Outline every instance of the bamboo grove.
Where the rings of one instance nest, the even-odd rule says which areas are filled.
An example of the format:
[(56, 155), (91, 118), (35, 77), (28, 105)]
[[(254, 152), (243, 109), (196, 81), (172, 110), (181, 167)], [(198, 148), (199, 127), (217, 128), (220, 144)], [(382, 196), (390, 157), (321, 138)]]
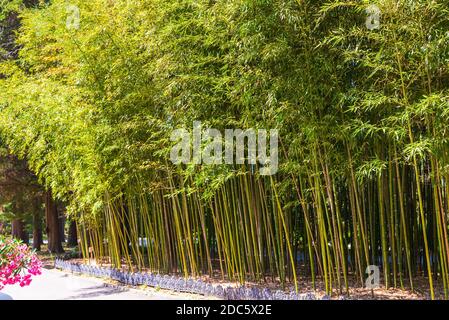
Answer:
[[(3, 58), (0, 69), (0, 137), (12, 153), (26, 159), (43, 184), (68, 205), (70, 214), (77, 222), (83, 255), (118, 267), (143, 268), (186, 276), (215, 275), (237, 282), (273, 280), (299, 288), (305, 279), (323, 283), (327, 292), (346, 291), (352, 278), (364, 286), (366, 266), (379, 265), (385, 287), (413, 287), (416, 277), (426, 277), (433, 298), (434, 288), (441, 287), (447, 299), (449, 291), (449, 252), (448, 229), (449, 193), (449, 99), (449, 1), (404, 1), (211, 0), (69, 1), (79, 9), (79, 26), (69, 25), (66, 0), (42, 1), (32, 8), (13, 7), (21, 16), (21, 26), (16, 35), (18, 58)], [(261, 176), (253, 165), (173, 165), (169, 160), (171, 132), (177, 128), (192, 128), (192, 121), (202, 121), (205, 127), (279, 129), (279, 172), (274, 176)], [(381, 11), (379, 28), (372, 30), (366, 26), (367, 6), (374, 3)]]

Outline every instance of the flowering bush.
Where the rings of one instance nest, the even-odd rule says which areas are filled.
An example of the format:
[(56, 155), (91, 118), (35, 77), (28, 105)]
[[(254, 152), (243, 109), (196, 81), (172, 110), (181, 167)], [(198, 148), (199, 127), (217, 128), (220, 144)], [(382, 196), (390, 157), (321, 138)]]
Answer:
[(29, 249), (28, 246), (15, 239), (7, 239), (0, 237), (0, 290), (6, 285), (10, 285), (18, 283), (23, 287), (29, 285), (31, 282), (31, 276), (41, 274), (41, 269), (42, 265), (40, 260), (36, 256), (35, 252)]

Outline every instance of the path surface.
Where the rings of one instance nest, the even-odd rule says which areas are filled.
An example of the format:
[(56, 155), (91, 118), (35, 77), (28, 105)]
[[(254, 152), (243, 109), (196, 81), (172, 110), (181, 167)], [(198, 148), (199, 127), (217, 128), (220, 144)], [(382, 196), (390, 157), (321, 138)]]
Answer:
[(34, 277), (29, 287), (21, 287), (17, 284), (12, 286), (6, 286), (0, 293), (0, 300), (92, 300), (164, 300), (189, 299), (189, 297), (180, 296), (175, 294), (171, 294), (168, 292), (160, 292), (151, 288), (144, 290), (131, 289), (121, 286), (117, 286), (105, 285), (103, 281), (99, 279), (88, 277), (74, 275), (53, 269), (51, 270), (43, 269), (42, 275)]

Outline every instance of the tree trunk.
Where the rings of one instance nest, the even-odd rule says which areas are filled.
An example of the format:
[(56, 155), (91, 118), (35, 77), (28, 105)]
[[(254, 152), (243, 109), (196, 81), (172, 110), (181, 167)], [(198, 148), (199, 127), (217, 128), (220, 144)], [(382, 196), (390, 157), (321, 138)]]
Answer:
[(25, 223), (20, 219), (14, 219), (12, 222), (12, 235), (13, 237), (23, 241), (24, 243), (28, 244), (29, 240), (28, 234), (27, 233), (25, 229)]
[(59, 220), (57, 208), (56, 204), (53, 199), (50, 190), (45, 195), (45, 201), (46, 223), (46, 228), (48, 239), (48, 251), (52, 253), (63, 253), (64, 251), (61, 244), (61, 240)]
[(66, 219), (65, 215), (62, 214), (59, 218), (60, 234), (61, 243), (66, 241), (65, 236), (65, 225)]
[(78, 245), (76, 220), (75, 222), (73, 219), (70, 223), (69, 229), (68, 232), (68, 243), (67, 243), (69, 247), (74, 247)]
[(41, 249), (41, 244), (43, 243), (42, 226), (41, 213), (40, 211), (38, 199), (36, 199), (35, 202), (35, 206), (33, 214), (33, 247), (36, 251), (40, 251)]

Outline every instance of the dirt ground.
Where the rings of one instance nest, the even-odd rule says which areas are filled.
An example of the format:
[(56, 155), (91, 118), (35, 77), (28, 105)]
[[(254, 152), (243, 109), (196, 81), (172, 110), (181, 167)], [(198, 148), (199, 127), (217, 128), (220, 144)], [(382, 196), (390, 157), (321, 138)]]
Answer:
[[(333, 292), (330, 298), (337, 300), (343, 299), (358, 300), (425, 300), (430, 299), (429, 287), (427, 278), (419, 277), (414, 279), (414, 289), (412, 292), (408, 279), (404, 279), (403, 284), (405, 288), (400, 288), (399, 279), (398, 280), (397, 288), (391, 288), (386, 289), (381, 278), (381, 287), (371, 290), (363, 288), (360, 283), (351, 278), (349, 281), (349, 296), (343, 287), (341, 293), (338, 288), (333, 288)], [(315, 284), (315, 290), (314, 290), (310, 279), (299, 278), (298, 287), (299, 293), (308, 293), (313, 292), (320, 297), (325, 296), (325, 291), (324, 284), (318, 280)], [(273, 290), (281, 290), (283, 289), (287, 291), (294, 290), (293, 283), (282, 288), (277, 280), (271, 278), (261, 283), (247, 282), (244, 285), (249, 286), (264, 287)], [(212, 277), (208, 276), (197, 277), (205, 282), (216, 285), (220, 284), (224, 287), (231, 286), (235, 287), (241, 285), (235, 282), (223, 281), (218, 274)], [(444, 299), (443, 289), (435, 284), (435, 293), (436, 299)], [(49, 268), (53, 267), (52, 257), (47, 256), (43, 256), (45, 265)], [(87, 263), (82, 259), (71, 259), (70, 262)], [(106, 262), (102, 267), (109, 267)], [(140, 289), (145, 289), (145, 286), (141, 286)], [(91, 264), (96, 264), (92, 260)]]

